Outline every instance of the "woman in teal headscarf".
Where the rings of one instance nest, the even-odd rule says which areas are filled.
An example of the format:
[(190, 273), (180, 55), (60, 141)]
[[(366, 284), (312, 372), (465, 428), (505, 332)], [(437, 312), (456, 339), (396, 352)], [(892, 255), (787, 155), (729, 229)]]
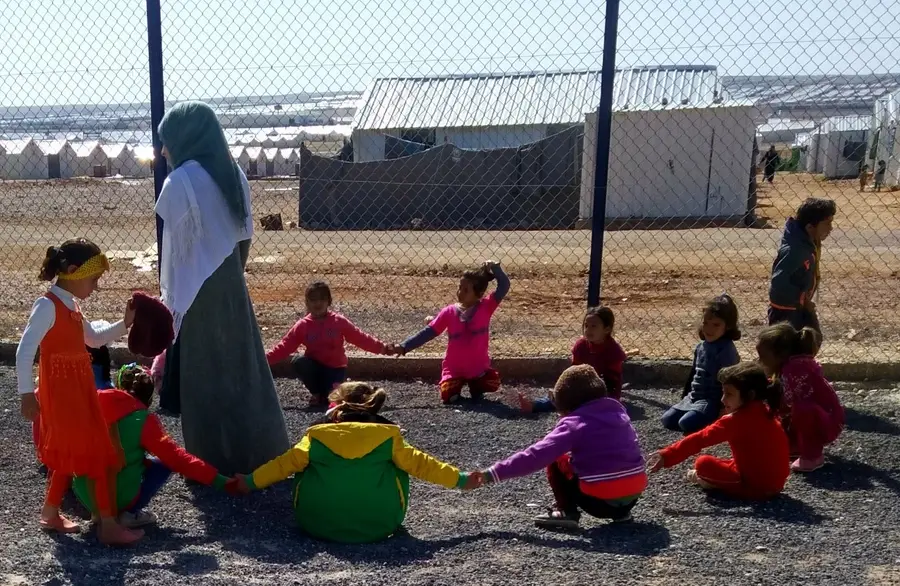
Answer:
[(178, 104), (165, 115), (158, 129), (171, 168), (155, 209), (164, 222), (161, 250), (160, 285), (162, 300), (173, 313), (177, 340), (167, 354), (160, 399), (162, 409), (181, 414), (185, 448), (226, 474), (251, 471), (289, 448), (286, 427), (243, 274), (253, 233), (249, 183), (233, 160), (219, 122), (210, 107), (197, 101)]

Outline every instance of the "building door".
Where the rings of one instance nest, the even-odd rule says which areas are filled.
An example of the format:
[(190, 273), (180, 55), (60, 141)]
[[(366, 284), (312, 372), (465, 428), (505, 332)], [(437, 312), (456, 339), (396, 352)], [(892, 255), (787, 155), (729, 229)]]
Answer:
[(270, 177), (275, 176), (275, 164), (274, 160), (267, 160), (266, 163), (266, 176)]
[(256, 160), (250, 160), (249, 163), (249, 175), (253, 177), (258, 176), (258, 161)]
[(61, 178), (61, 169), (60, 158), (59, 154), (52, 154), (48, 156), (48, 177), (51, 179), (57, 179)]

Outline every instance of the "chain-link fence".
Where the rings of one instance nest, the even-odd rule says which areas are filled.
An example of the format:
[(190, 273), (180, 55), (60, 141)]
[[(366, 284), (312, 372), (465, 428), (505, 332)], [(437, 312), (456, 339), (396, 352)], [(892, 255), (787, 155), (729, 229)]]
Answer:
[[(363, 328), (388, 341), (400, 341), (455, 298), (459, 274), (487, 259), (500, 259), (513, 279), (512, 291), (493, 324), (494, 355), (563, 354), (581, 331), (597, 202), (606, 205), (601, 300), (616, 311), (616, 335), (626, 348), (650, 357), (687, 357), (696, 339), (696, 324), (704, 300), (728, 290), (740, 306), (744, 355), (752, 355), (753, 334), (766, 322), (771, 267), (786, 221), (808, 196), (836, 201), (835, 230), (823, 244), (817, 306), (827, 341), (821, 356), (828, 361), (895, 361), (900, 355), (900, 324), (896, 311), (900, 246), (900, 14), (887, 2), (856, 0), (844, 3), (702, 0), (623, 3), (619, 14), (606, 198), (595, 199), (598, 164), (608, 142), (598, 134), (606, 4), (600, 1), (487, 3), (468, 0), (453, 2), (163, 0), (161, 8), (164, 93), (168, 103), (199, 98), (215, 106), (236, 160), (251, 180), (256, 232), (247, 277), (265, 339), (270, 343), (286, 331), (303, 307), (303, 289), (315, 278), (331, 282), (337, 308)], [(0, 29), (6, 42), (0, 58), (0, 338), (16, 339), (42, 286), (36, 278), (46, 247), (79, 234), (109, 249), (114, 268), (86, 309), (92, 317), (115, 317), (132, 288), (157, 289), (147, 5), (141, 0), (100, 0), (72, 3), (13, 0), (0, 4)]]

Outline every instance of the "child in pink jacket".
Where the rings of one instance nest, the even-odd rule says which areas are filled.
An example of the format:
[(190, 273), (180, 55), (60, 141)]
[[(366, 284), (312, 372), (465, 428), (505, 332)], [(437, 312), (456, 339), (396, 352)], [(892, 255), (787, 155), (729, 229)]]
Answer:
[[(393, 349), (378, 339), (362, 331), (341, 314), (331, 311), (332, 297), (329, 286), (325, 282), (318, 281), (309, 285), (304, 296), (308, 314), (298, 321), (277, 345), (267, 353), (268, 364), (273, 365), (291, 357), (291, 365), (311, 395), (310, 407), (326, 406), (328, 394), (346, 380), (347, 357), (344, 346), (345, 342), (371, 353), (388, 355), (393, 354)], [(303, 356), (291, 356), (301, 345), (306, 347)]]

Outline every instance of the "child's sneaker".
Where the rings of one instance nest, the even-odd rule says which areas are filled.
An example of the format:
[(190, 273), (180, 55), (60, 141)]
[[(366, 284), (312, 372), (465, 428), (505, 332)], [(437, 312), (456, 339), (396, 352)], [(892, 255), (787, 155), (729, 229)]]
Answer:
[(817, 470), (823, 467), (825, 460), (824, 455), (814, 459), (797, 458), (791, 465), (791, 471), (799, 473), (809, 473)]
[(545, 513), (534, 518), (534, 524), (538, 527), (553, 529), (571, 530), (575, 530), (579, 529), (579, 518), (575, 516), (565, 514), (565, 513), (556, 509), (552, 509)]
[(157, 522), (157, 517), (153, 513), (142, 511), (135, 513), (126, 511), (119, 515), (119, 523), (123, 526), (129, 529), (134, 529), (151, 525), (155, 525)]

